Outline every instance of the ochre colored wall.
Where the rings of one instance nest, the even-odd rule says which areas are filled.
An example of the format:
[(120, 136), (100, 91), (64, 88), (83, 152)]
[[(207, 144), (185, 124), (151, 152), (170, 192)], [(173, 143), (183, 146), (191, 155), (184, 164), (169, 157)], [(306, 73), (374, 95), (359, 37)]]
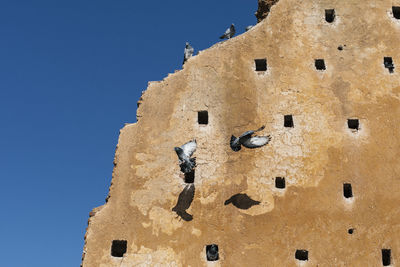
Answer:
[[(295, 251), (301, 249), (309, 250), (309, 258), (303, 266), (382, 266), (381, 248), (392, 249), (392, 266), (400, 262), (400, 22), (391, 15), (392, 5), (400, 6), (400, 0), (387, 1), (353, 0), (340, 1), (330, 0), (281, 0), (272, 7), (269, 16), (248, 32), (203, 51), (186, 63), (183, 70), (170, 75), (161, 82), (151, 82), (143, 95), (138, 111), (139, 122), (124, 127), (121, 132), (115, 158), (115, 164), (108, 202), (91, 213), (84, 251), (83, 267), (134, 266), (296, 266)], [(174, 148), (194, 138), (198, 141), (198, 148), (194, 155), (197, 159), (194, 200), (187, 212), (194, 216), (192, 221), (183, 221), (172, 209), (185, 185)], [(266, 126), (263, 133), (272, 135), (271, 143), (261, 148), (233, 152), (229, 146), (230, 136), (261, 127)], [(223, 203), (236, 193), (244, 193), (261, 203), (245, 211)], [(111, 240), (127, 240), (128, 246), (124, 258), (110, 257)], [(212, 243), (219, 244), (220, 261), (206, 262), (205, 246)], [(268, 70), (264, 73), (255, 72), (254, 59), (267, 58)], [(209, 125), (197, 125), (198, 110), (208, 110)], [(354, 197), (350, 200), (343, 197), (343, 183), (352, 183)], [(351, 131), (347, 126), (347, 118), (359, 118), (360, 131)], [(391, 75), (383, 64), (384, 56), (392, 57), (396, 68)], [(336, 10), (336, 20), (330, 24), (324, 20), (325, 8)], [(295, 128), (284, 128), (283, 116), (292, 113)], [(274, 177), (285, 177), (287, 187), (283, 190), (275, 188)], [(325, 59), (326, 71), (315, 71), (314, 59)], [(356, 229), (352, 235), (347, 232), (350, 227)]]

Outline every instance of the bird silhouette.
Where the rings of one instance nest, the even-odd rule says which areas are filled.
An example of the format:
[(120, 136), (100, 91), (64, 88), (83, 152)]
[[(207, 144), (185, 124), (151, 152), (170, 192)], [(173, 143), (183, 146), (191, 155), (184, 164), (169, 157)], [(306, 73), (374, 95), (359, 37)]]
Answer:
[(236, 207), (240, 209), (244, 209), (246, 210), (252, 207), (252, 206), (260, 204), (260, 202), (252, 199), (246, 194), (239, 193), (232, 196), (232, 197), (225, 201), (224, 205), (232, 204)]
[(195, 191), (195, 187), (194, 184), (188, 184), (179, 195), (177, 203), (172, 209), (172, 211), (176, 212), (179, 217), (186, 221), (190, 221), (194, 218), (193, 217), (192, 215), (187, 213), (186, 211), (190, 206), (194, 198)]

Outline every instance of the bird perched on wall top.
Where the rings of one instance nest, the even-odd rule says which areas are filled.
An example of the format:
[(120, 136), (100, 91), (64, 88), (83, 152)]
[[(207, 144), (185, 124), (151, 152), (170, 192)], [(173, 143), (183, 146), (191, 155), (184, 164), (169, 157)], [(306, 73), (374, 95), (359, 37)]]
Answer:
[(225, 32), (221, 37), (220, 35), (220, 39), (228, 39), (232, 38), (235, 34), (236, 32), (234, 24), (232, 23), (231, 25)]
[(266, 136), (252, 136), (254, 133), (262, 130), (266, 127), (264, 126), (263, 126), (256, 130), (247, 131), (238, 137), (236, 137), (233, 135), (231, 136), (230, 145), (233, 151), (238, 151), (241, 149), (241, 145), (242, 145), (248, 148), (256, 148), (261, 147), (267, 144), (268, 144), (271, 139), (270, 135)]
[(196, 164), (196, 158), (191, 158), (191, 157), (196, 150), (197, 146), (196, 140), (193, 140), (186, 143), (180, 147), (175, 147), (174, 149), (179, 159), (181, 171), (184, 173), (188, 173), (192, 171), (195, 168)]
[(184, 57), (183, 64), (191, 57), (192, 57), (194, 53), (194, 49), (187, 41), (186, 44), (184, 51)]
[(252, 25), (250, 25), (246, 27), (245, 30), (246, 32), (253, 28), (255, 26)]

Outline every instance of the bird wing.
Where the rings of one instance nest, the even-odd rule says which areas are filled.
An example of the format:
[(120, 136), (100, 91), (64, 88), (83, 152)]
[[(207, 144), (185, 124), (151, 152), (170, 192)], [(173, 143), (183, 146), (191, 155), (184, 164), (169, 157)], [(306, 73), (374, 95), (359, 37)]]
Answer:
[(243, 145), (248, 148), (256, 148), (261, 147), (267, 144), (268, 144), (271, 139), (271, 137), (269, 136), (253, 136), (255, 137), (248, 138), (244, 140), (243, 139), (242, 145)]
[(254, 131), (252, 129), (251, 131), (247, 131), (243, 133), (243, 134), (239, 136), (239, 139), (241, 139), (245, 137), (250, 137), (253, 133), (254, 135)]
[(196, 140), (191, 140), (193, 141), (188, 142), (181, 146), (181, 148), (182, 148), (185, 155), (189, 157), (191, 157), (196, 150), (197, 146)]
[(230, 34), (231, 30), (231, 27), (226, 30), (224, 35), (226, 36)]

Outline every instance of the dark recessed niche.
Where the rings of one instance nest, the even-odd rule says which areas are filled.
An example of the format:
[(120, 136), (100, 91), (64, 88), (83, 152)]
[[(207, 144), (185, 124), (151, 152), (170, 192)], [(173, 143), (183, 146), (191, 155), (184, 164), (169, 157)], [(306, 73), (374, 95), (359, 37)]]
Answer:
[(382, 249), (382, 262), (383, 266), (389, 266), (391, 263), (391, 249)]
[(339, 45), (337, 49), (340, 51), (344, 50), (343, 49), (343, 46), (341, 44), (340, 47)]
[(395, 69), (392, 57), (384, 57), (384, 67), (388, 69), (389, 71), (389, 73), (393, 73), (394, 71), (394, 67)]
[(111, 252), (111, 256), (116, 257), (123, 257), (127, 250), (127, 241), (125, 240), (114, 240), (112, 241)]
[(185, 183), (194, 183), (195, 175), (195, 170), (190, 171), (192, 172), (186, 173), (184, 175), (184, 179)]
[(328, 23), (332, 23), (334, 21), (335, 17), (335, 10), (333, 9), (326, 9), (325, 12), (325, 19)]
[(400, 6), (392, 6), (392, 9), (393, 17), (397, 19), (400, 19)]
[(275, 187), (279, 189), (284, 189), (286, 185), (285, 182), (285, 178), (283, 177), (276, 177), (275, 180)]
[(293, 116), (291, 115), (284, 115), (284, 127), (294, 127)]
[(267, 59), (255, 59), (256, 72), (257, 71), (266, 71), (267, 69)]
[(218, 245), (214, 244), (210, 244), (212, 245), (206, 245), (206, 253), (207, 261), (215, 261), (219, 260), (219, 258)]
[(357, 119), (348, 119), (347, 125), (348, 123), (348, 128), (354, 130), (359, 130), (359, 120)]
[(202, 125), (207, 125), (208, 123), (208, 111), (198, 111), (198, 123)]
[(344, 183), (343, 186), (343, 194), (345, 198), (351, 198), (353, 197), (352, 186), (350, 183)]
[(308, 251), (306, 250), (296, 250), (295, 254), (295, 258), (298, 260), (303, 261), (308, 261)]
[(349, 230), (348, 228), (348, 234), (352, 235), (354, 232), (354, 228), (350, 228)]
[(325, 64), (324, 59), (315, 59), (315, 68), (318, 70), (322, 70), (320, 71), (326, 70), (326, 68)]

